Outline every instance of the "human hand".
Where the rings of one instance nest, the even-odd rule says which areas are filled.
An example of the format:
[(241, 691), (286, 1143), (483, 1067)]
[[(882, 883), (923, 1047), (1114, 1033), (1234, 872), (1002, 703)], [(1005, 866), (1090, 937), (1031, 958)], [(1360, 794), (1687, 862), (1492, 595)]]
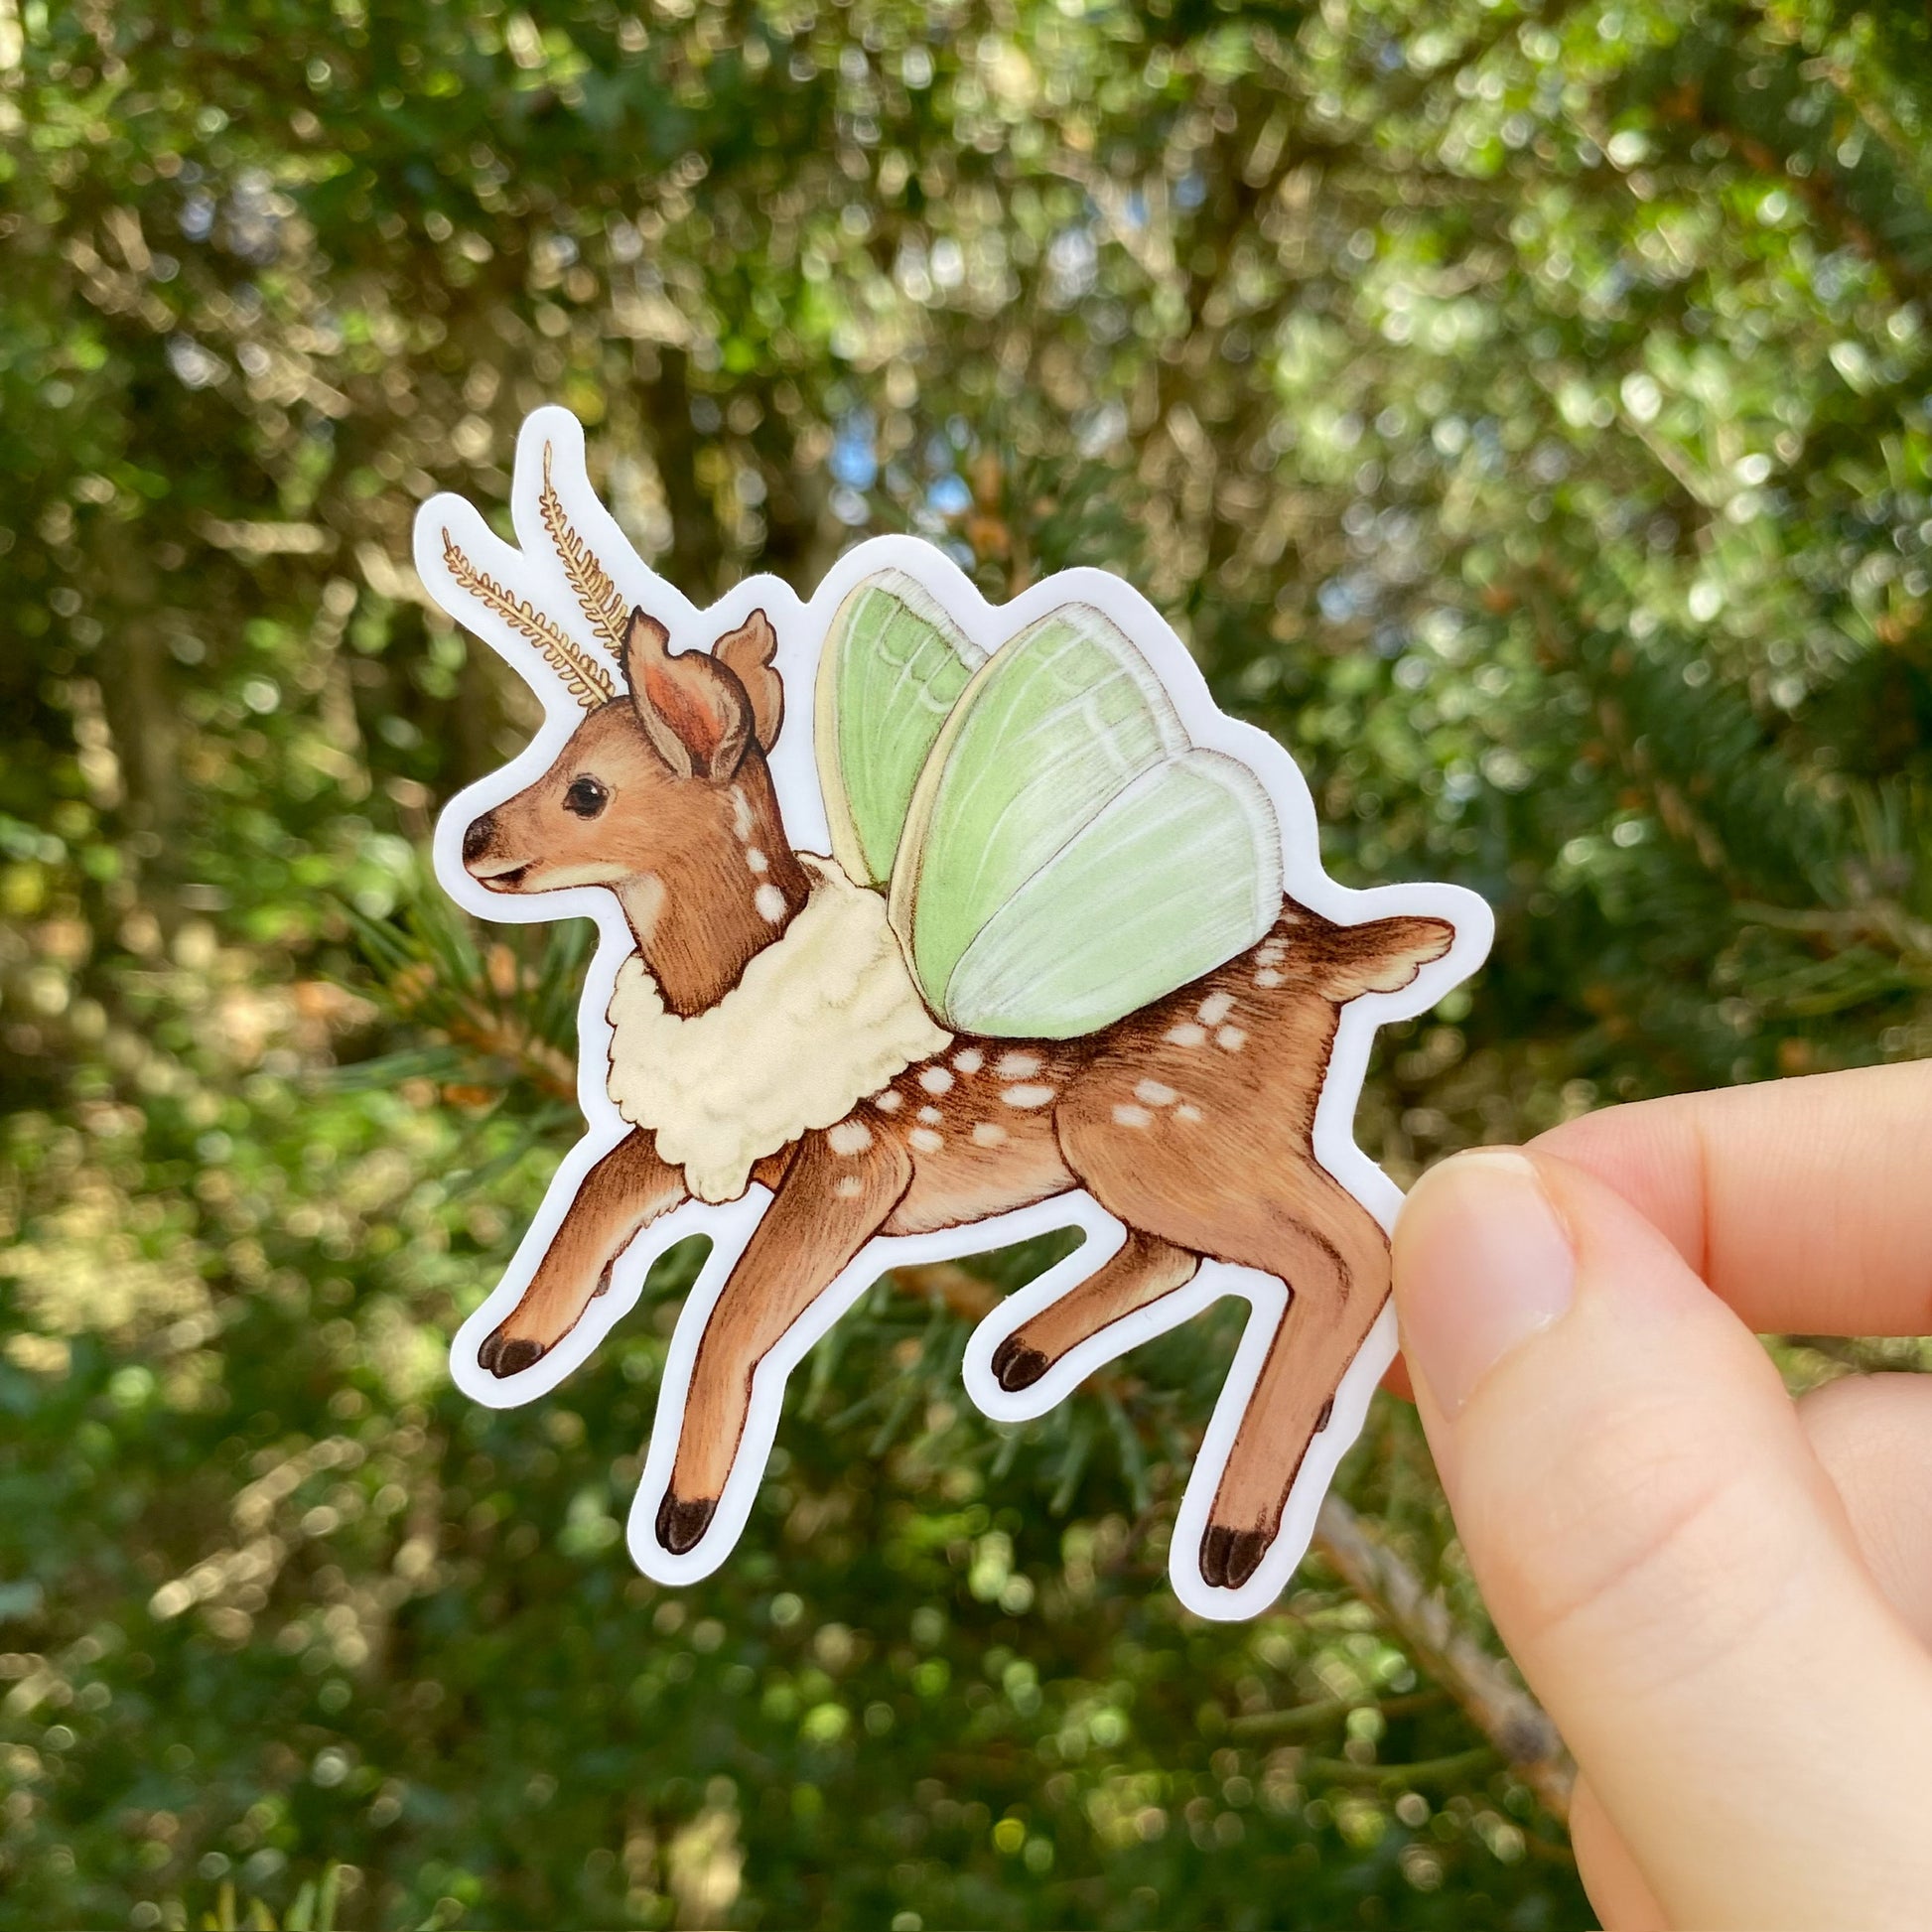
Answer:
[(1527, 1150), (1458, 1155), (1425, 1176), (1406, 1201), (1394, 1236), (1394, 1283), (1406, 1359), (1460, 1537), (1501, 1636), (1579, 1759), (1573, 1838), (1589, 1896), (1610, 1929), (1922, 1927), (1932, 1912), (1932, 1375), (1848, 1376), (1793, 1403), (1752, 1331), (1870, 1335), (1932, 1332), (1932, 1062), (1848, 1072), (1611, 1109), (1544, 1135)]

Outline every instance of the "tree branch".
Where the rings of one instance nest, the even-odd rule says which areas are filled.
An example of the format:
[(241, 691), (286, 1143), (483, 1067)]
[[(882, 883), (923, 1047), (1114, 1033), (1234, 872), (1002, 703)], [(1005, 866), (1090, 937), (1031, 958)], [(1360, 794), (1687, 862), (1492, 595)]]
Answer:
[(1313, 1545), (1353, 1591), (1385, 1620), (1421, 1664), (1452, 1697), (1554, 1817), (1567, 1823), (1577, 1769), (1551, 1720), (1532, 1696), (1510, 1680), (1503, 1664), (1457, 1623), (1441, 1596), (1429, 1591), (1407, 1561), (1368, 1532), (1357, 1513), (1333, 1492), (1324, 1501), (1315, 1526)]
[[(1512, 1682), (1503, 1664), (1457, 1623), (1440, 1595), (1433, 1594), (1403, 1557), (1371, 1534), (1351, 1506), (1331, 1492), (1317, 1517), (1312, 1544), (1353, 1593), (1373, 1609), (1427, 1673), (1449, 1694), (1556, 1819), (1567, 1821), (1575, 1767), (1551, 1720), (1531, 1695)], [(977, 1322), (1004, 1299), (997, 1289), (955, 1264), (940, 1263), (896, 1270), (894, 1280), (903, 1291), (940, 1302), (960, 1318)], [(1241, 1721), (1259, 1731), (1262, 1720), (1299, 1721), (1304, 1713), (1294, 1711)], [(1307, 1707), (1326, 1718), (1326, 1707)]]

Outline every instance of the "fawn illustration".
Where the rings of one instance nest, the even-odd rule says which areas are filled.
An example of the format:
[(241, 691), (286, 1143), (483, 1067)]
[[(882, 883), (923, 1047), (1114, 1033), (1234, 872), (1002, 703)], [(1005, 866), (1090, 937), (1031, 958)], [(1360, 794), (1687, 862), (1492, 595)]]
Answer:
[[(643, 1231), (688, 1207), (769, 1196), (696, 1329), (668, 1472), (643, 1533), (672, 1560), (705, 1544), (742, 1453), (762, 1365), (813, 1332), (820, 1298), (902, 1238), (1019, 1222), (1088, 1200), (1126, 1233), (1095, 1265), (1059, 1263), (1050, 1296), (1001, 1335), (987, 1365), (1001, 1392), (1032, 1390), (1096, 1337), (1140, 1338), (1217, 1272), (1252, 1269), (1284, 1288), (1198, 1538), (1198, 1575), (1212, 1592), (1237, 1592), (1264, 1565), (1307, 1457), (1389, 1296), (1385, 1222), (1336, 1177), (1335, 1123), (1320, 1124), (1322, 1095), (1350, 1004), (1410, 988), (1434, 996), (1468, 970), (1487, 908), (1451, 888), (1421, 888), (1423, 910), (1348, 920), (1307, 901), (1354, 901), (1305, 863), (1288, 891), (1277, 808), (1241, 759), (1193, 742), (1151, 666), (1089, 585), (990, 650), (970, 640), (931, 586), (948, 570), (905, 538), (873, 541), (887, 569), (852, 566), (816, 660), (794, 640), (792, 672), (817, 678), (804, 706), (833, 851), (794, 850), (773, 769), (789, 710), (779, 630), (813, 621), (779, 585), (705, 648), (674, 649), (667, 622), (619, 591), (552, 481), (553, 442), (581, 466), (581, 432), (561, 411), (527, 424), (517, 472), (527, 554), (538, 524), (562, 565), (526, 600), (474, 561), (448, 527), (462, 512), (477, 549), (494, 541), (455, 498), (425, 505), (417, 551), (436, 594), (511, 655), (528, 645), (583, 713), (540, 774), (460, 825), (461, 873), (496, 902), (599, 887), (620, 905), (629, 948), (611, 986), (605, 1086), (622, 1121), (575, 1185), (514, 1302), (473, 1345), (476, 1367), (495, 1384), (536, 1385)], [(541, 608), (561, 580), (593, 635)], [(1351, 1034), (1348, 1080), (1358, 1080), (1366, 1034)], [(586, 522), (601, 514), (586, 490), (571, 497)]]

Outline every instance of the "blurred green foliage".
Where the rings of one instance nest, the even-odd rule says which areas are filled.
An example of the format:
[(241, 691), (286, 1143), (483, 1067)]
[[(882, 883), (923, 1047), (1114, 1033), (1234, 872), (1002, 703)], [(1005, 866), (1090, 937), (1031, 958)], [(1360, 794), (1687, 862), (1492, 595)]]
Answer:
[[(1386, 1039), (1359, 1133), (1393, 1172), (1609, 1100), (1932, 1050), (1932, 38), (1917, 4), (1207, 0), (655, 0), (130, 3), (0, 0), (0, 1063), (6, 1094), (0, 1418), (0, 1925), (1578, 1926), (1587, 1919), (1561, 1832), (1404, 1627), (1313, 1558), (1275, 1615), (1222, 1629), (1178, 1613), (1161, 1574), (1174, 1499), (1230, 1338), (1210, 1322), (1024, 1431), (986, 1425), (960, 1396), (961, 1298), (887, 1282), (802, 1371), (752, 1530), (723, 1575), (678, 1593), (631, 1575), (620, 1539), (688, 1253), (591, 1366), (528, 1412), (475, 1411), (447, 1387), (447, 1337), (491, 1284), (575, 1127), (565, 1077), (582, 933), (472, 933), (422, 887), (418, 855), (439, 799), (521, 745), (528, 698), (425, 605), (406, 558), (415, 501), (451, 485), (499, 513), (516, 420), (559, 399), (590, 424), (593, 475), (640, 550), (698, 600), (760, 568), (807, 590), (852, 535), (909, 527), (948, 543), (994, 596), (1074, 561), (1120, 568), (1172, 614), (1227, 705), (1278, 733), (1311, 776), (1341, 877), (1453, 876), (1497, 904), (1497, 958), (1473, 991)], [(1388, 1404), (1342, 1480), (1370, 1535), (1487, 1637), (1411, 1417)], [(1822, 1344), (1783, 1350), (1796, 1379), (1836, 1371)], [(967, 1279), (983, 1295), (1025, 1274), (1016, 1255)]]

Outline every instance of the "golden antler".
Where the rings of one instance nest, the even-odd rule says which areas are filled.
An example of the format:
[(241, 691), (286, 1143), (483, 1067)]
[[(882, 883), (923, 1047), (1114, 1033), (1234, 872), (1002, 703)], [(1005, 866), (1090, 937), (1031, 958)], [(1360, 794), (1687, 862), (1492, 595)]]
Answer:
[(563, 680), (571, 696), (588, 711), (616, 696), (613, 679), (552, 621), (528, 603), (516, 598), (470, 560), (445, 526), (443, 559), (454, 581), (536, 646)]
[(539, 499), (542, 520), (583, 613), (605, 644), (620, 655), (623, 646), (627, 609), (609, 574), (570, 522), (551, 477), (553, 447), (546, 441), (543, 454), (543, 484)]

